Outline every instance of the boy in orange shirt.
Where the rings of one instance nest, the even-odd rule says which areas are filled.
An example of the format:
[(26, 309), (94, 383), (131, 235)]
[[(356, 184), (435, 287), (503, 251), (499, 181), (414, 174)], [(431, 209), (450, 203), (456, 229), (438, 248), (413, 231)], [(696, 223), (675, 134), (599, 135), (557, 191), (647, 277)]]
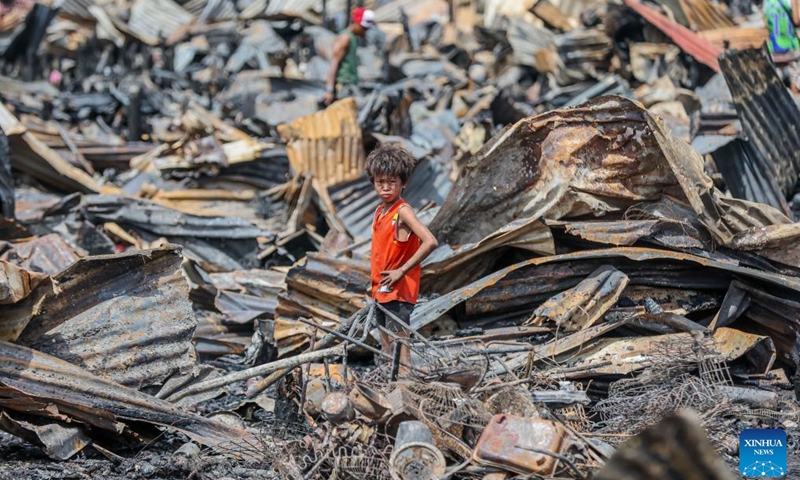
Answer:
[[(366, 160), (366, 172), (382, 202), (375, 211), (372, 230), (371, 271), (372, 295), (375, 301), (408, 325), (419, 294), (421, 262), (439, 245), (434, 236), (418, 218), (413, 210), (400, 196), (417, 162), (406, 149), (395, 145), (381, 145), (369, 154)], [(409, 333), (384, 313), (382, 309), (376, 308), (376, 320), (378, 324), (393, 332), (400, 338), (408, 338)], [(390, 336), (381, 330), (380, 336), (383, 352), (390, 354)], [(410, 355), (407, 347), (401, 347), (400, 362), (410, 365)]]

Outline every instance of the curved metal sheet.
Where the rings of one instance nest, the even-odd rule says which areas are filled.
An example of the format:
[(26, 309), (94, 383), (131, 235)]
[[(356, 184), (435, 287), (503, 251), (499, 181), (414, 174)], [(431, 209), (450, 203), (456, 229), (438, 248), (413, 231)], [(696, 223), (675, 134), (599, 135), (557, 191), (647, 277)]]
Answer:
[(464, 287), (420, 305), (412, 313), (411, 326), (418, 329), (434, 321), (457, 305), (477, 295), (486, 289), (497, 285), (511, 274), (527, 267), (576, 261), (582, 262), (586, 260), (624, 258), (637, 262), (688, 262), (722, 272), (731, 273), (761, 281), (779, 288), (784, 288), (800, 294), (800, 278), (743, 267), (735, 263), (722, 262), (689, 254), (656, 249), (642, 248), (619, 247), (599, 250), (590, 250), (573, 253), (536, 258), (512, 265), (480, 279)]
[[(129, 421), (140, 422), (176, 429), (201, 444), (214, 447), (227, 447), (231, 450), (248, 454), (243, 446), (259, 445), (254, 437), (245, 431), (226, 426), (209, 419), (183, 411), (173, 404), (103, 378), (62, 360), (25, 347), (0, 341), (0, 406), (7, 409), (53, 419), (77, 421), (120, 435), (136, 437), (134, 427)], [(49, 404), (55, 408), (44, 408)]]
[(38, 305), (27, 304), (15, 310), (7, 309), (4, 314), (28, 310), (28, 324), (17, 342), (75, 364), (127, 386), (138, 388), (158, 384), (176, 372), (191, 368), (195, 363), (195, 353), (191, 340), (196, 324), (189, 296), (189, 289), (180, 269), (182, 257), (178, 248), (172, 247), (167, 249), (84, 258), (52, 279), (55, 285)]

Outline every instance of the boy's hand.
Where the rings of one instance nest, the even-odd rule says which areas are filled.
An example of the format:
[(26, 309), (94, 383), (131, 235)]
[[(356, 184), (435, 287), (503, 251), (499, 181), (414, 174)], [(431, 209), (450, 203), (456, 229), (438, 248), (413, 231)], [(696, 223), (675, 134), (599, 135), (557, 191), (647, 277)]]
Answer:
[(403, 277), (404, 275), (403, 271), (399, 269), (383, 271), (380, 274), (385, 276), (381, 281), (381, 285), (391, 287)]

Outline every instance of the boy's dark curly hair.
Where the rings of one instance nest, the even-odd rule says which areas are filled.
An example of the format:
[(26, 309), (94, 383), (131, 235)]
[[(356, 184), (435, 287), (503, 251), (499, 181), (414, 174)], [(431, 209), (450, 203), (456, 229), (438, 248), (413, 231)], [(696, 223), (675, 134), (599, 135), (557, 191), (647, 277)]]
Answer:
[(366, 159), (365, 169), (370, 181), (374, 181), (375, 178), (386, 175), (391, 176), (398, 176), (403, 183), (407, 183), (408, 179), (411, 175), (416, 165), (416, 161), (412, 155), (404, 148), (395, 144), (382, 144), (372, 151)]

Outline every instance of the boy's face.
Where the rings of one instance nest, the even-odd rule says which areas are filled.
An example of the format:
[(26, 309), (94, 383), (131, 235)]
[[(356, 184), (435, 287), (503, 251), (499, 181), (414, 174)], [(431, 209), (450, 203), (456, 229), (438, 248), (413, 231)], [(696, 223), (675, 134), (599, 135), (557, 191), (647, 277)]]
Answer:
[(394, 203), (400, 196), (405, 185), (401, 180), (399, 176), (382, 175), (374, 178), (373, 183), (376, 192), (383, 202), (389, 204)]

